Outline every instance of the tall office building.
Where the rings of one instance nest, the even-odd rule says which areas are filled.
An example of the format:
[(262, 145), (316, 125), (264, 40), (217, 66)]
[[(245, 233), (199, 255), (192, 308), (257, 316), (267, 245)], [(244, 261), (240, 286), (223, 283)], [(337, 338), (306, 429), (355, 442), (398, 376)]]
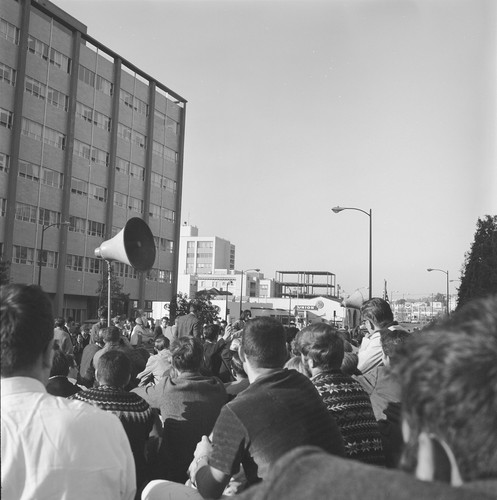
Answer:
[(84, 25), (47, 0), (1, 0), (0, 9), (0, 237), (2, 259), (11, 262), (11, 282), (37, 283), (40, 270), (42, 287), (53, 297), (54, 313), (74, 316), (80, 321), (95, 313), (96, 291), (106, 262), (95, 258), (94, 250), (118, 232), (131, 217), (139, 217), (148, 223), (155, 237), (157, 254), (153, 269), (147, 273), (138, 273), (131, 267), (119, 262), (113, 264), (117, 276), (136, 307), (149, 308), (152, 300), (169, 300), (176, 289), (186, 102), (182, 97), (88, 35)]

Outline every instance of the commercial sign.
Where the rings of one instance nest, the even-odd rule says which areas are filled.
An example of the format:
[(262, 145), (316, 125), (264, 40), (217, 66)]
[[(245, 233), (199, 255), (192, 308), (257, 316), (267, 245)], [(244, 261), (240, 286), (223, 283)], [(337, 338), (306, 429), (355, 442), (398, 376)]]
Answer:
[(297, 311), (318, 310), (317, 306), (313, 305), (296, 305), (295, 307)]

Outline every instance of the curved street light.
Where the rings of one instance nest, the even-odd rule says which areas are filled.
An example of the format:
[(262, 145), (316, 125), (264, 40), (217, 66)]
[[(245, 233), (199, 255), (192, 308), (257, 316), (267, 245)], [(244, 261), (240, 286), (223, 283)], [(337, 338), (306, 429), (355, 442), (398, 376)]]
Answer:
[(241, 273), (241, 279), (240, 294), (239, 311), (240, 319), (242, 315), (242, 306), (243, 288), (243, 279), (244, 273), (251, 272), (249, 271), (254, 271), (258, 272), (261, 270), (257, 268), (250, 268), (252, 269), (242, 270)]
[(40, 247), (38, 261), (39, 270), (38, 273), (38, 286), (41, 286), (41, 282), (42, 262), (42, 257), (44, 246), (44, 235), (45, 231), (51, 227), (56, 226), (60, 227), (60, 226), (64, 225), (66, 226), (70, 225), (70, 222), (66, 221), (62, 222), (58, 222), (47, 225), (43, 225), (42, 228)]
[(332, 208), (333, 213), (339, 213), (345, 210), (353, 210), (361, 212), (368, 216), (370, 224), (369, 225), (369, 299), (373, 298), (372, 297), (372, 208), (368, 212), (362, 209), (354, 207), (343, 207), (337, 206)]
[(440, 269), (431, 268), (427, 268), (427, 272), (437, 271), (441, 272), (445, 274), (446, 274), (446, 286), (447, 290), (446, 301), (446, 306), (447, 316), (449, 316), (450, 299), (449, 296), (449, 273), (448, 269), (447, 271)]

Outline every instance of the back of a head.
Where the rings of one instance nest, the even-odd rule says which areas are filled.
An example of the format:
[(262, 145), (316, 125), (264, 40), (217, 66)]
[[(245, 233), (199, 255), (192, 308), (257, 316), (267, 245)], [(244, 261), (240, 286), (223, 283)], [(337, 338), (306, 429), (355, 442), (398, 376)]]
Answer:
[(121, 388), (127, 385), (128, 382), (131, 375), (131, 361), (125, 353), (117, 350), (109, 350), (102, 355), (98, 361), (96, 369), (97, 371), (97, 379), (100, 385), (106, 385)]
[(154, 342), (154, 346), (157, 351), (161, 351), (168, 348), (169, 346), (169, 340), (165, 336), (161, 334), (156, 337)]
[(70, 364), (68, 359), (64, 352), (59, 349), (55, 349), (54, 352), (51, 370), (50, 373), (50, 377), (57, 376), (62, 376), (67, 377), (69, 373)]
[(340, 369), (344, 356), (344, 342), (342, 336), (332, 327), (324, 323), (316, 323), (303, 329), (299, 338), (300, 350), (305, 357), (312, 360), (315, 366), (325, 370)]
[(288, 357), (288, 352), (286, 342), (286, 337), (284, 328), (282, 324), (274, 318), (260, 317), (247, 322), (243, 330), (242, 336), (241, 347), (244, 354), (255, 367), (262, 368), (282, 368)]
[(57, 317), (54, 319), (54, 323), (55, 327), (61, 328), (62, 327), (65, 325), (65, 321), (64, 318), (60, 317)]
[(1, 377), (12, 377), (19, 371), (30, 367), (35, 363), (39, 356), (44, 353), (53, 337), (54, 322), (50, 300), (40, 287), (31, 285), (8, 284), (0, 286), (0, 322), (1, 344)]
[(410, 438), (403, 457), (404, 467), (411, 470), (416, 467), (417, 439), (421, 432), (430, 433), (447, 443), (454, 454), (462, 479), (467, 482), (479, 478), (494, 477), (497, 469), (497, 296), (470, 303), (449, 320), (419, 334), (413, 336), (403, 345), (394, 370), (400, 381), (404, 417), (410, 429)]
[(192, 372), (197, 372), (200, 368), (203, 358), (203, 347), (200, 341), (196, 338), (188, 336), (177, 338), (172, 344), (171, 348), (172, 366), (178, 371), (183, 372), (187, 371)]
[(115, 326), (111, 326), (111, 327), (101, 329), (101, 336), (102, 340), (106, 343), (115, 343), (119, 341), (121, 337), (121, 333), (119, 329)]
[(209, 324), (204, 327), (203, 332), (204, 338), (212, 342), (216, 340), (217, 340), (219, 333), (219, 325), (215, 324)]
[(388, 302), (383, 299), (375, 297), (368, 300), (361, 306), (360, 310), (362, 319), (367, 319), (374, 323), (378, 328), (382, 328), (392, 324), (394, 320), (392, 311)]
[(411, 334), (407, 331), (399, 327), (388, 327), (380, 330), (381, 345), (384, 353), (390, 359), (390, 363), (394, 364), (397, 358), (397, 354), (401, 348), (402, 345), (410, 338)]

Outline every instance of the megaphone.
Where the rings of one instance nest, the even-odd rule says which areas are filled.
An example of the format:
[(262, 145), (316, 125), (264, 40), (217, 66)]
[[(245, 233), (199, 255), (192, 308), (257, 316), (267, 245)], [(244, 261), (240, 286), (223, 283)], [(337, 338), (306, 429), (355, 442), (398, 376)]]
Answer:
[(112, 238), (103, 242), (94, 252), (96, 257), (104, 259), (108, 261), (118, 261), (129, 265), (138, 271), (147, 271), (151, 269), (154, 263), (156, 254), (155, 244), (153, 235), (148, 225), (141, 218), (135, 217), (128, 220), (123, 229)]
[(364, 297), (362, 293), (359, 289), (357, 289), (350, 295), (342, 301), (342, 306), (349, 308), (358, 309), (360, 309), (364, 302)]

